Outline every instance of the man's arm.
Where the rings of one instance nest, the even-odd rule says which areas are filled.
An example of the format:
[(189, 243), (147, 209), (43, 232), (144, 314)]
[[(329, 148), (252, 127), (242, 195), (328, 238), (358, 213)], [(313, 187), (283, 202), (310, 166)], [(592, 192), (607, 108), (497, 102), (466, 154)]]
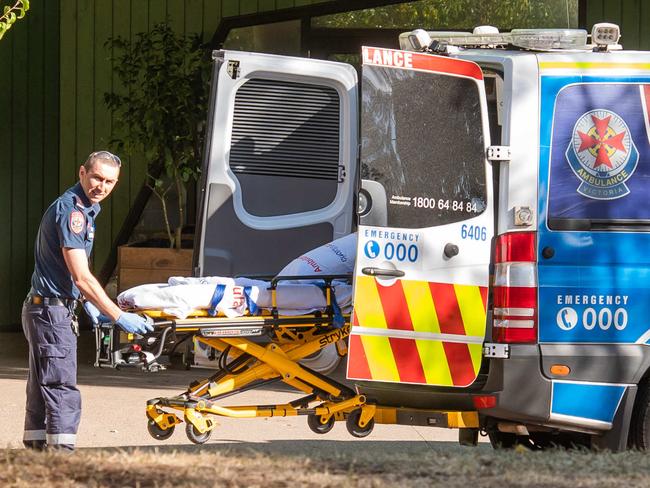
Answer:
[(105, 292), (100, 284), (91, 272), (88, 265), (88, 260), (84, 249), (68, 248), (63, 247), (62, 250), (64, 259), (68, 269), (71, 274), (75, 284), (87, 300), (91, 302), (105, 315), (115, 321), (119, 318), (122, 313), (121, 309), (115, 305)]

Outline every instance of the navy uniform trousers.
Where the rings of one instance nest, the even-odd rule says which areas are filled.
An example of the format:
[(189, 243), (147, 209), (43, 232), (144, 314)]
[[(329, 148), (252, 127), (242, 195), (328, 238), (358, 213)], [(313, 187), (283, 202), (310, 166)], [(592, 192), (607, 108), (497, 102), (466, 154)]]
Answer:
[(73, 313), (66, 307), (41, 305), (25, 303), (22, 310), (22, 321), (23, 329), (29, 345), (29, 370), (26, 391), (27, 395), (26, 412), (23, 441), (26, 447), (38, 448), (49, 447), (55, 448), (74, 449), (81, 412), (81, 397), (76, 385), (77, 375), (77, 338), (72, 328)]

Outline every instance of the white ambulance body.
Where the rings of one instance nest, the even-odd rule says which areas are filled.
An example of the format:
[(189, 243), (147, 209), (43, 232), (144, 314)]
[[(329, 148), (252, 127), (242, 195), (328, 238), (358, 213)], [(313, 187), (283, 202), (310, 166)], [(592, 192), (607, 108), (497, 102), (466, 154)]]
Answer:
[[(205, 164), (197, 275), (274, 274), (296, 255), (355, 230), (358, 234), (354, 309), (346, 375), (372, 400), (384, 405), (424, 409), (479, 410), (482, 426), (495, 444), (591, 444), (622, 450), (628, 443), (645, 449), (650, 443), (650, 259), (646, 250), (650, 248), (650, 53), (618, 50), (616, 27), (605, 25), (594, 31), (593, 45), (587, 45), (587, 32), (574, 30), (430, 34), (436, 54), (416, 50), (429, 45), (429, 37), (418, 32), (401, 35), (402, 51), (364, 47), (360, 80), (352, 66), (325, 61), (226, 51), (216, 53), (208, 154)], [(429, 425), (432, 419), (425, 414), (408, 422)]]

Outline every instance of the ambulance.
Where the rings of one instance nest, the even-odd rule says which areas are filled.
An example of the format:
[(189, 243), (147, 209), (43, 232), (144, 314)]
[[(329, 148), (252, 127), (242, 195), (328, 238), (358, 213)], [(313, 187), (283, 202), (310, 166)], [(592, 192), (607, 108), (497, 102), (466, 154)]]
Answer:
[(650, 53), (622, 50), (618, 26), (598, 23), (590, 34), (580, 29), (524, 29), (503, 33), (492, 27), (480, 27), (471, 32), (410, 32), (400, 35), (400, 49), (363, 47), (360, 71), (346, 63), (231, 51), (216, 51), (195, 257), (196, 276), (275, 274), (296, 255), (354, 231), (358, 234), (352, 322), (346, 375), (371, 402), (412, 409), (396, 423), (436, 425), (432, 410), (478, 411), (479, 424), (463, 431), (465, 441), (486, 433), (494, 446), (586, 445), (615, 450), (650, 447), (650, 100)]

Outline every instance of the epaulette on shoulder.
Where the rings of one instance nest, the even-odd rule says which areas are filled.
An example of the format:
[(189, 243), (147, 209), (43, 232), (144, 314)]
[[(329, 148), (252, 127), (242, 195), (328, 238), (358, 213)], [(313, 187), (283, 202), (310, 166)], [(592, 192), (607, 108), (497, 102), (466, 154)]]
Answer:
[(74, 194), (73, 199), (74, 206), (84, 209), (85, 207), (83, 203), (80, 198), (76, 195), (75, 196)]

